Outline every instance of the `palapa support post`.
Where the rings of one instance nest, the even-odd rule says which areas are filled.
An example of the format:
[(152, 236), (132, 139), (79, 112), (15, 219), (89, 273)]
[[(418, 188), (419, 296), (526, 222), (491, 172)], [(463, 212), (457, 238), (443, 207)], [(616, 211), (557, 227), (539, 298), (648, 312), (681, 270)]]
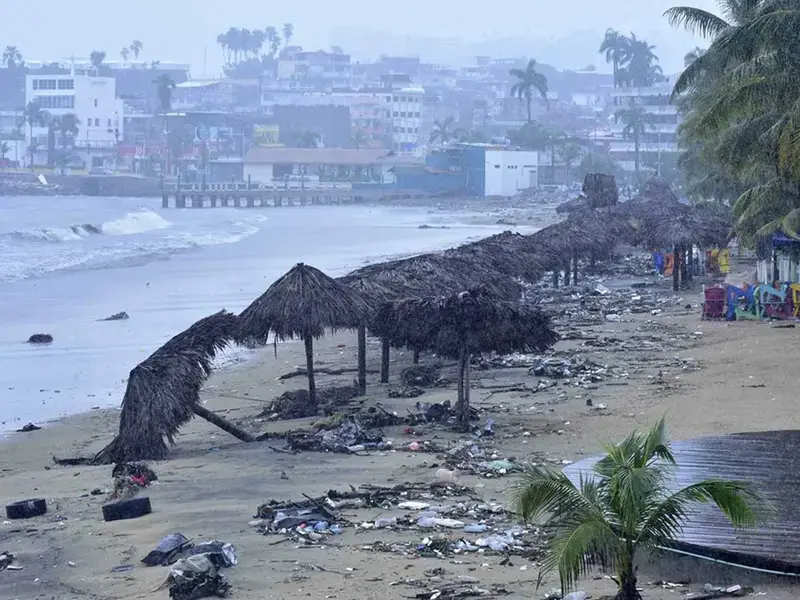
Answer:
[(577, 250), (574, 251), (573, 260), (573, 284), (577, 285), (578, 281), (578, 254)]
[(316, 405), (316, 388), (314, 374), (313, 349), (313, 337), (307, 333), (304, 337), (305, 352), (306, 356), (308, 380), (309, 401), (312, 406)]
[(367, 385), (366, 380), (366, 326), (362, 323), (358, 328), (358, 378), (359, 394), (362, 396), (366, 395), (366, 389)]
[(686, 275), (685, 282), (687, 285), (691, 283), (693, 279), (693, 262), (692, 258), (693, 252), (691, 243), (687, 248), (685, 252), (684, 265), (684, 270)]
[[(467, 402), (465, 398), (465, 388), (466, 366), (468, 362), (468, 356), (466, 348), (463, 344), (459, 351), (458, 372), (457, 411), (458, 428), (463, 431), (469, 430), (469, 407), (465, 406)], [(466, 415), (466, 426), (465, 423), (465, 413)]]
[(679, 244), (676, 244), (673, 249), (673, 291), (678, 292), (680, 288), (680, 273), (681, 253), (681, 249)]
[(381, 383), (389, 383), (389, 372), (390, 350), (390, 343), (387, 338), (383, 338), (382, 341), (381, 373)]
[(256, 441), (254, 437), (245, 431), (213, 412), (200, 405), (193, 406), (193, 412), (198, 416), (204, 419), (240, 440), (244, 442), (251, 442)]
[(593, 249), (590, 253), (589, 258), (589, 266), (592, 271), (595, 269), (596, 265), (596, 253)]
[(558, 288), (559, 286), (559, 279), (560, 277), (558, 269), (554, 269), (552, 275), (552, 284), (554, 288)]
[(566, 266), (564, 270), (564, 286), (569, 286), (570, 284), (571, 270), (571, 261), (567, 260)]
[(420, 352), (418, 349), (414, 349), (413, 352), (413, 363), (414, 365), (418, 365), (420, 360)]

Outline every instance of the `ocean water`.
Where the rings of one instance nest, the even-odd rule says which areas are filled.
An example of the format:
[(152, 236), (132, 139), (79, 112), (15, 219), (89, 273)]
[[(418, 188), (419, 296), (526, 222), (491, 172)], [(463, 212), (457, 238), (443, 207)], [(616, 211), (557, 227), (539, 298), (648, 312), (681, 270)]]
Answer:
[[(464, 213), (452, 214), (420, 208), (385, 208), (350, 206), (243, 209), (161, 209), (159, 200), (79, 197), (0, 198), (0, 431), (101, 407), (120, 405), (129, 371), (173, 335), (200, 318), (224, 308), (238, 313), (296, 262), (304, 262), (337, 276), (369, 262), (406, 254), (439, 249), (503, 230), (503, 226), (479, 226)], [(33, 333), (52, 333), (55, 342), (44, 347), (25, 343)], [(219, 361), (221, 368), (241, 360), (245, 351), (233, 351)], [(99, 321), (122, 310), (131, 316), (126, 321)], [(448, 227), (420, 229), (420, 224)]]

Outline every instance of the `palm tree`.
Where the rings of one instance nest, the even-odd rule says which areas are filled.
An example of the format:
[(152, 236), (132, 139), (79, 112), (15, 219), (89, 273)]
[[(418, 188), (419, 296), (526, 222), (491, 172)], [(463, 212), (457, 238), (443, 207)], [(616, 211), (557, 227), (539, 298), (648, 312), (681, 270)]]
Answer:
[(172, 107), (172, 97), (176, 84), (169, 75), (165, 73), (156, 78), (153, 82), (157, 87), (157, 93), (160, 105), (160, 110), (165, 113), (171, 111)]
[(138, 60), (139, 55), (143, 48), (142, 42), (138, 40), (134, 40), (130, 46), (130, 51), (134, 54), (134, 58)]
[(363, 147), (369, 143), (369, 138), (362, 129), (355, 129), (352, 133), (350, 137), (350, 143), (355, 149), (359, 149)]
[(454, 117), (449, 116), (443, 120), (434, 120), (433, 127), (429, 140), (431, 144), (438, 142), (443, 145), (453, 140), (456, 136), (456, 132), (453, 127), (454, 123)]
[(510, 70), (509, 74), (517, 78), (517, 82), (511, 87), (511, 94), (526, 102), (527, 112), (527, 122), (532, 123), (531, 107), (532, 95), (534, 90), (548, 103), (547, 97), (548, 87), (548, 82), (547, 77), (536, 70), (537, 63), (534, 59), (530, 59), (527, 64), (524, 70), (515, 68)]
[(6, 156), (11, 152), (11, 148), (8, 142), (2, 141), (0, 144), (0, 162), (4, 165)]
[(267, 26), (264, 31), (266, 39), (270, 49), (270, 55), (274, 57), (276, 55), (281, 43), (281, 39), (276, 28), (272, 26)]
[(605, 55), (606, 63), (611, 63), (613, 67), (613, 75), (614, 87), (620, 87), (620, 83), (619, 73), (620, 67), (626, 59), (628, 49), (630, 40), (616, 30), (610, 28), (606, 30), (604, 38), (599, 49), (599, 53)]
[(282, 30), (284, 45), (288, 47), (293, 36), (294, 28), (293, 24), (289, 22), (284, 23)]
[(314, 131), (305, 130), (295, 135), (295, 140), (297, 147), (304, 148), (318, 148), (322, 138), (322, 136)]
[(106, 57), (106, 52), (102, 51), (95, 50), (90, 53), (90, 60), (95, 70), (95, 74), (99, 73), (102, 64)]
[(226, 42), (229, 54), (229, 58), (228, 63), (234, 63), (238, 62), (238, 56), (241, 49), (241, 38), (239, 30), (231, 26), (225, 34)]
[(655, 46), (650, 44), (646, 41), (637, 39), (636, 34), (631, 34), (628, 43), (626, 66), (628, 76), (630, 84), (635, 87), (649, 87), (660, 80), (662, 72), (661, 68), (658, 64), (658, 57), (654, 54)]
[(583, 155), (583, 150), (580, 145), (574, 142), (565, 140), (558, 148), (559, 159), (562, 161), (565, 166), (565, 179), (567, 184), (571, 181), (570, 172), (572, 165)]
[(332, 54), (340, 55), (344, 54), (344, 52), (341, 46), (336, 45), (332, 45), (330, 49)]
[(5, 64), (10, 70), (22, 65), (24, 59), (16, 46), (7, 46), (2, 55), (2, 64)]
[(217, 44), (221, 46), (223, 54), (223, 62), (228, 63), (230, 62), (228, 56), (228, 50), (229, 52), (228, 43), (228, 39), (227, 35), (223, 33), (218, 35), (216, 39)]
[(535, 467), (528, 470), (514, 498), (515, 509), (526, 523), (543, 518), (555, 533), (550, 552), (542, 563), (542, 573), (558, 570), (563, 592), (574, 587), (578, 579), (597, 566), (616, 570), (618, 587), (617, 600), (640, 600), (634, 563), (637, 552), (668, 545), (678, 537), (683, 523), (693, 505), (714, 503), (736, 528), (752, 527), (762, 522), (767, 513), (763, 499), (747, 483), (714, 479), (700, 481), (675, 491), (671, 487), (677, 465), (668, 440), (665, 422), (662, 418), (646, 433), (633, 432), (619, 444), (605, 446), (607, 456), (596, 464), (590, 476), (575, 484), (565, 475), (545, 467)]
[(74, 139), (78, 136), (80, 121), (75, 113), (68, 113), (63, 115), (62, 115), (56, 119), (57, 126), (56, 127), (62, 134), (62, 146), (65, 148), (74, 144)]
[(619, 109), (615, 112), (614, 117), (616, 122), (621, 122), (623, 126), (622, 133), (623, 138), (634, 140), (635, 177), (638, 184), (639, 181), (640, 167), (640, 148), (641, 140), (647, 130), (651, 130), (655, 129), (656, 116), (648, 112), (636, 103), (632, 98), (629, 105)]
[(248, 28), (244, 28), (239, 31), (242, 59), (246, 59), (246, 58), (252, 50), (252, 33)]
[(30, 166), (33, 167), (35, 162), (35, 153), (38, 145), (33, 135), (33, 128), (36, 126), (43, 127), (47, 126), (50, 119), (50, 114), (46, 111), (42, 110), (38, 103), (34, 101), (30, 101), (26, 106), (23, 112), (23, 121), (29, 126), (30, 142), (29, 148), (30, 156)]
[(266, 33), (262, 30), (255, 29), (251, 33), (251, 50), (254, 59), (257, 59), (260, 53), (266, 40)]
[(694, 49), (688, 52), (684, 56), (684, 68), (688, 67), (704, 55), (707, 51), (706, 49), (696, 46)]
[(127, 47), (122, 47), (120, 51), (120, 55), (123, 59), (124, 62), (127, 63), (129, 55), (130, 55), (130, 49)]

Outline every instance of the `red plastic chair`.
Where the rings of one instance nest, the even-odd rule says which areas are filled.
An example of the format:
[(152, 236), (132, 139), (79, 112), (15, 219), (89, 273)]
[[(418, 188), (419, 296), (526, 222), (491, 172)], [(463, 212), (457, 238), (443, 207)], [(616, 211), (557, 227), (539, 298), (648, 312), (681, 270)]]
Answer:
[(723, 319), (725, 316), (725, 297), (726, 299), (725, 288), (715, 286), (713, 287), (708, 287), (704, 289), (704, 300), (702, 314), (702, 319)]

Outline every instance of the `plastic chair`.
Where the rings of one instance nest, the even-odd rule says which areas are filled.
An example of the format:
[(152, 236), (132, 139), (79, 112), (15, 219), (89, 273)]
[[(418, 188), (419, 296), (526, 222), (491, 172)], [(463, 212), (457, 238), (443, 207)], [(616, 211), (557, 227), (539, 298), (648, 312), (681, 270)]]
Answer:
[(745, 289), (729, 284), (726, 288), (726, 319), (730, 321), (737, 320), (757, 320), (758, 318), (755, 309), (754, 289), (751, 285)]
[(766, 316), (775, 316), (780, 315), (785, 311), (783, 307), (787, 300), (788, 285), (782, 284), (779, 289), (767, 284), (757, 285), (754, 292), (755, 306), (755, 310), (757, 318), (763, 318)]

